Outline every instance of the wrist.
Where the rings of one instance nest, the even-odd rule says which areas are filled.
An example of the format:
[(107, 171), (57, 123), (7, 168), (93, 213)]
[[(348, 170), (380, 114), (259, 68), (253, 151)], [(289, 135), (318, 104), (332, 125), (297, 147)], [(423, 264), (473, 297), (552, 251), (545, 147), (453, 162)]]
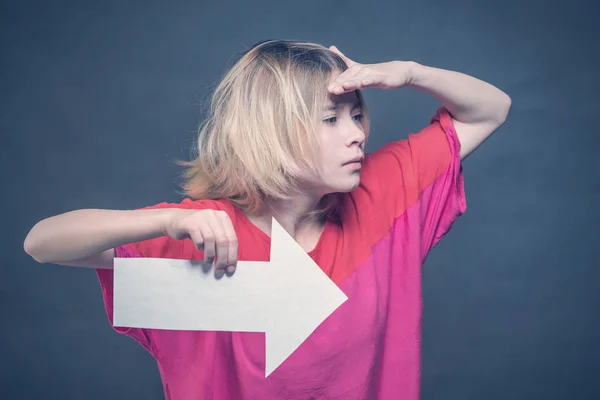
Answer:
[(417, 87), (421, 86), (426, 79), (428, 68), (427, 66), (418, 63), (413, 61), (409, 61), (411, 62), (407, 62), (407, 71), (408, 79), (407, 86), (413, 87)]
[(169, 229), (171, 225), (171, 223), (175, 218), (176, 214), (181, 211), (181, 209), (175, 208), (166, 208), (159, 211), (155, 216), (159, 231), (161, 236), (168, 236)]

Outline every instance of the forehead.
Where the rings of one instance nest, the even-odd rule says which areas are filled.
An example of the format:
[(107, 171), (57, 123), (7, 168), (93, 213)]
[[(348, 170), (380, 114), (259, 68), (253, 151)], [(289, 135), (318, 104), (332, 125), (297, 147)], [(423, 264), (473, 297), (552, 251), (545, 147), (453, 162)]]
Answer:
[(328, 93), (328, 94), (325, 106), (326, 109), (337, 108), (343, 108), (348, 106), (352, 108), (356, 106), (360, 106), (361, 104), (360, 100), (356, 91), (346, 93), (339, 95)]

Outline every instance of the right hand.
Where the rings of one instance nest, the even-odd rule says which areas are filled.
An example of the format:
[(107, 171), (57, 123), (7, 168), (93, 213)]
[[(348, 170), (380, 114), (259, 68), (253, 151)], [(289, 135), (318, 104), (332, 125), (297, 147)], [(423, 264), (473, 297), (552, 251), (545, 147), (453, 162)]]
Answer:
[(219, 279), (225, 273), (230, 276), (235, 272), (238, 259), (238, 240), (231, 220), (225, 211), (208, 209), (202, 210), (174, 209), (165, 225), (165, 234), (176, 240), (191, 239), (198, 250), (204, 251), (204, 262), (211, 264), (216, 260), (215, 267), (215, 274)]

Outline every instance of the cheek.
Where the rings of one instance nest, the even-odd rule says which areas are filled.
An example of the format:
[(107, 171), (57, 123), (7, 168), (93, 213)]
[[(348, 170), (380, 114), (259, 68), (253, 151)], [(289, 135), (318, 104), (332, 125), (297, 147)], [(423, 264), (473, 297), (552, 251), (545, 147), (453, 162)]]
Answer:
[(320, 144), (320, 146), (318, 150), (319, 161), (321, 165), (322, 166), (323, 166), (327, 165), (327, 161), (331, 152), (331, 142), (326, 139), (322, 138)]
[(333, 146), (332, 146), (324, 148), (321, 152), (321, 164), (322, 168), (328, 171), (330, 171), (335, 167), (337, 160), (335, 150)]
[(338, 170), (340, 165), (341, 160), (339, 154), (340, 150), (345, 145), (340, 140), (340, 138), (335, 131), (326, 131), (321, 138), (321, 146), (319, 151), (320, 157), (320, 164), (321, 170), (324, 175), (330, 175)]

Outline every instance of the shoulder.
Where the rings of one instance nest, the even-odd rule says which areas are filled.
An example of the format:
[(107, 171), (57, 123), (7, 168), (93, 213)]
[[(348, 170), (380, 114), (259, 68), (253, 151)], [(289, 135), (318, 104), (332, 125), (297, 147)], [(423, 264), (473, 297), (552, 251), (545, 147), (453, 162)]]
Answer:
[(406, 138), (395, 140), (387, 143), (377, 150), (368, 154), (365, 160), (365, 176), (374, 175), (379, 178), (384, 178), (391, 175), (395, 172), (413, 176), (417, 179), (428, 181), (439, 177), (452, 162), (453, 157), (458, 155), (460, 146), (451, 116), (444, 107), (440, 107), (431, 118), (428, 124), (416, 132), (409, 132)]
[(387, 143), (376, 150), (367, 154), (362, 168), (360, 186), (346, 198), (345, 206), (373, 214), (382, 214), (388, 217), (389, 222), (393, 220), (419, 201), (424, 193), (437, 182), (452, 179), (444, 179), (449, 175), (455, 175), (460, 166), (459, 150), (460, 146), (450, 115), (444, 107), (439, 107), (425, 126), (418, 131), (409, 133), (406, 138), (398, 139)]

